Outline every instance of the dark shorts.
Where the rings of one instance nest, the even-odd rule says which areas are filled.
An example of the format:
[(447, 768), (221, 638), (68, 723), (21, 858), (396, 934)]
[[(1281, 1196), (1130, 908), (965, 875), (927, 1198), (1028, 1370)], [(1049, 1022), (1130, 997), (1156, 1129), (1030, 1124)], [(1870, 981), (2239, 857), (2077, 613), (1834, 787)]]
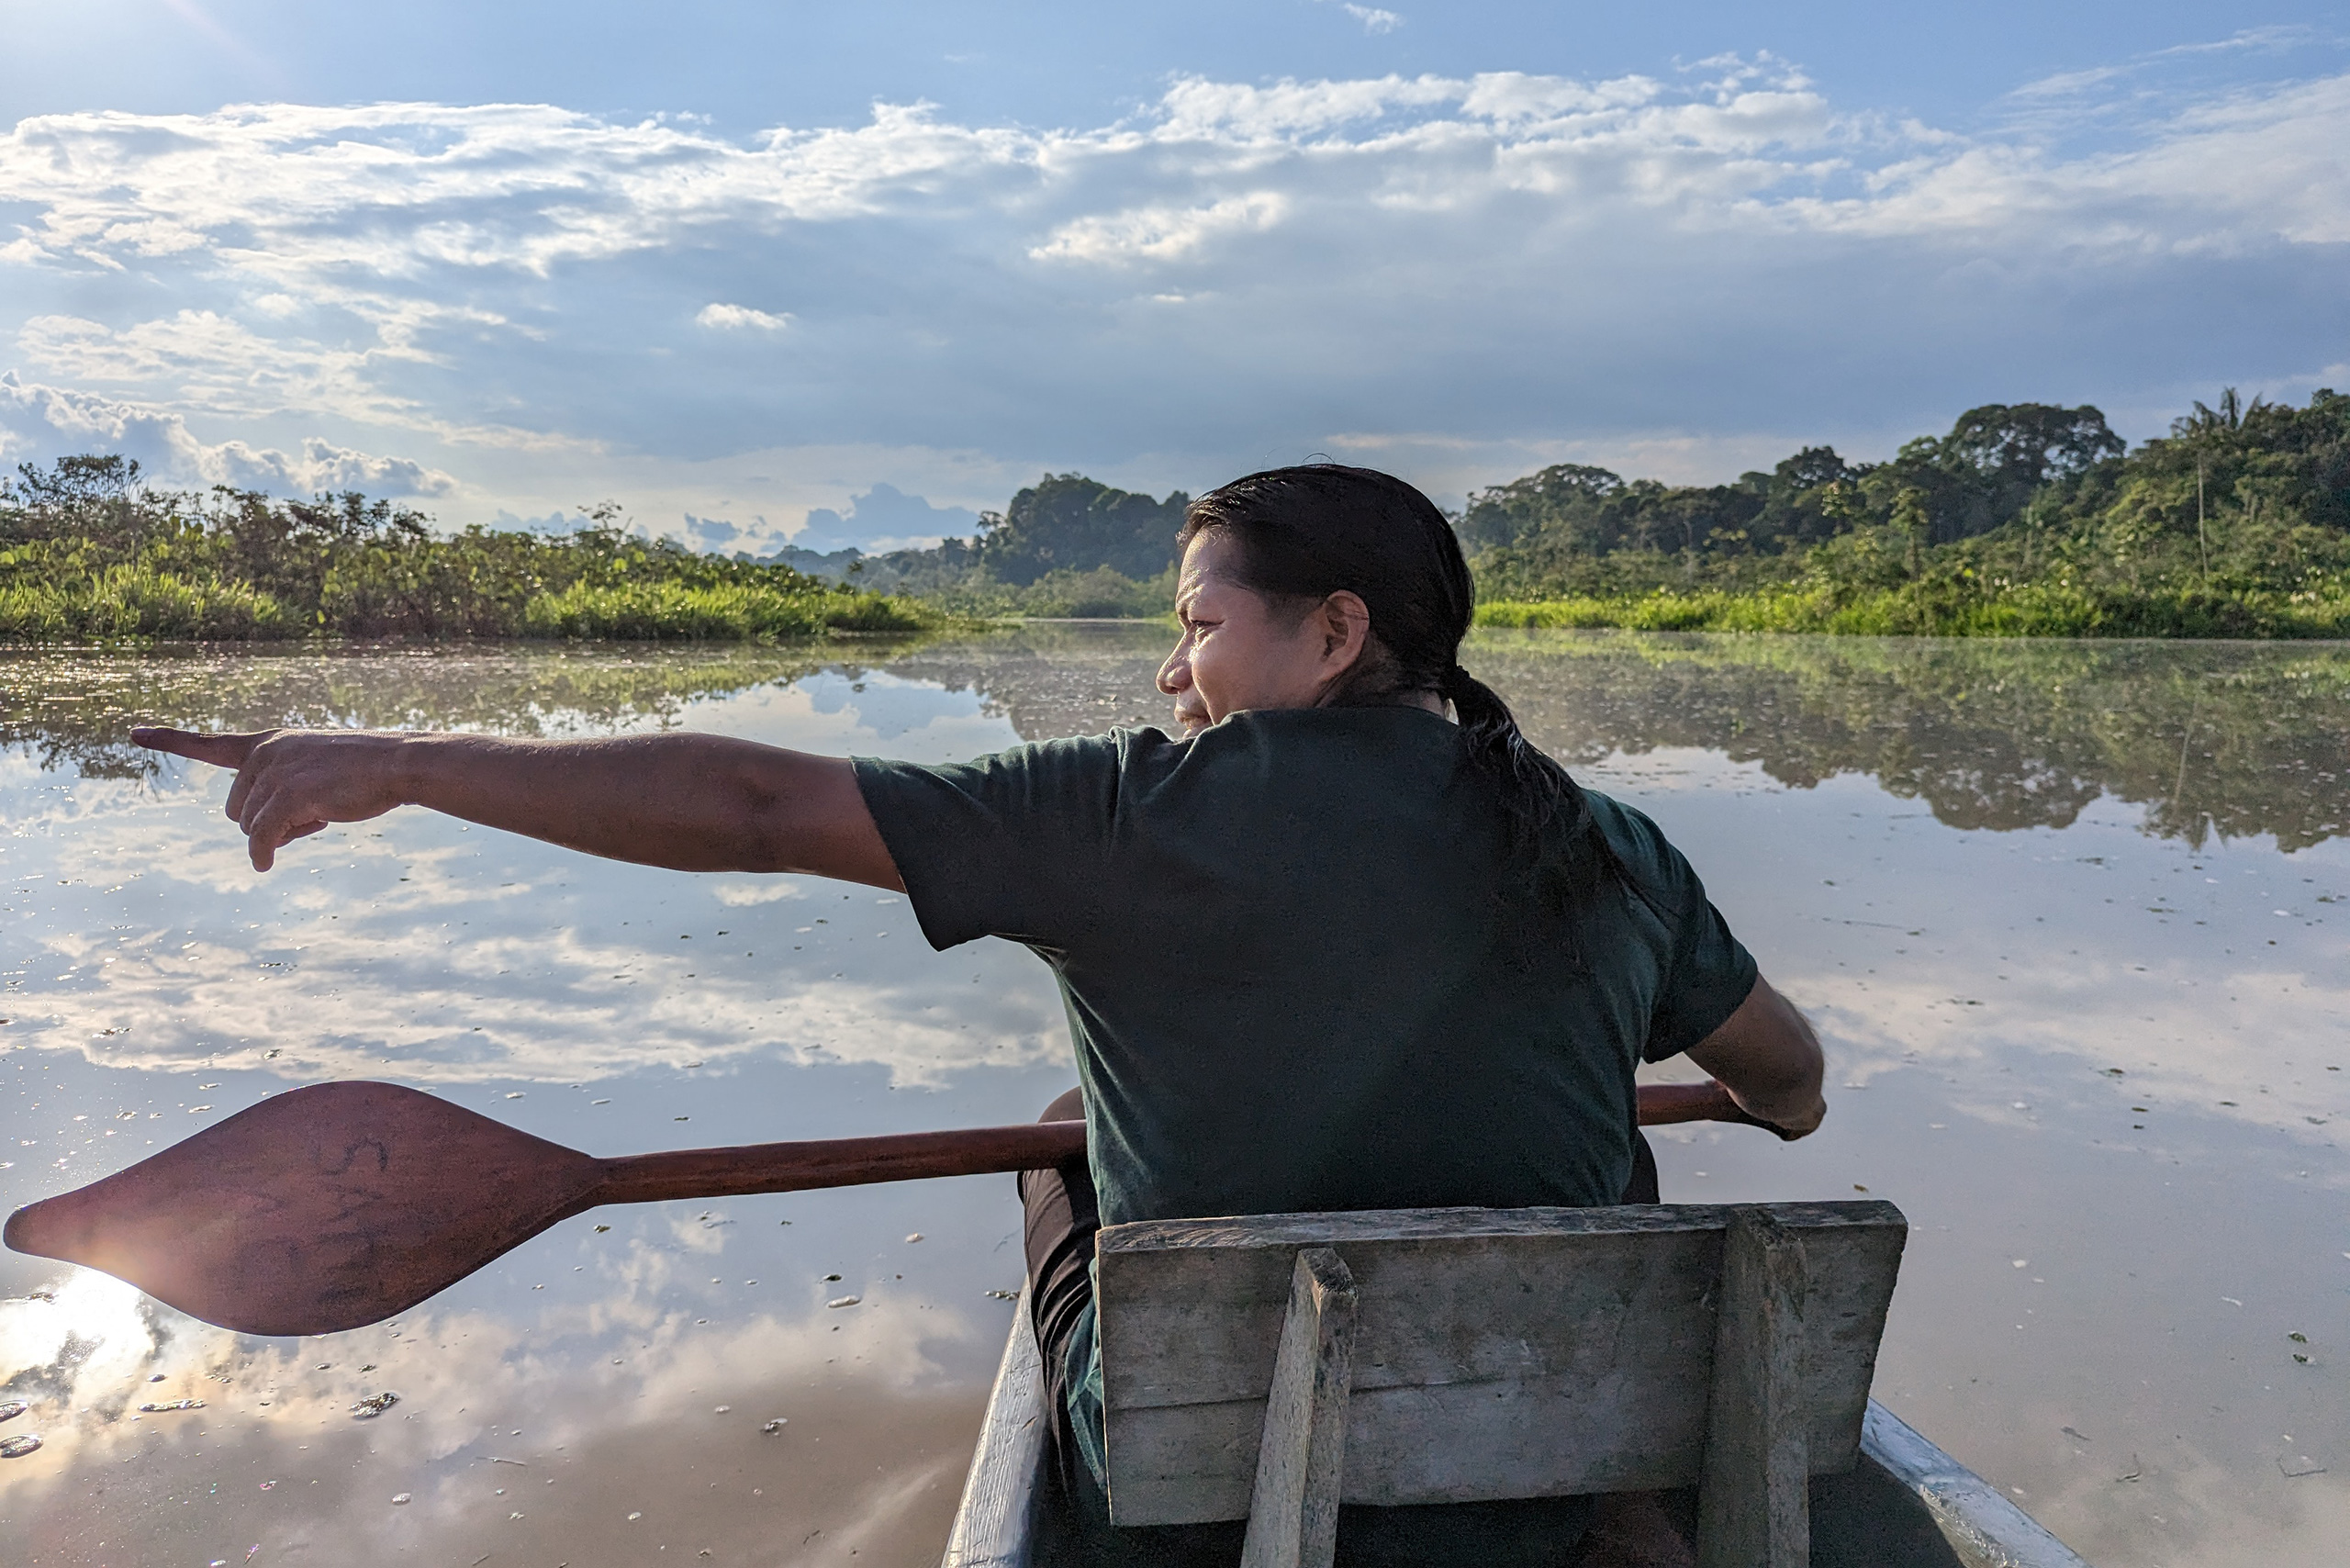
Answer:
[[(1106, 1501), (1074, 1444), (1069, 1412), (1065, 1352), (1092, 1296), (1090, 1267), (1101, 1222), (1095, 1190), (1084, 1161), (1057, 1169), (1019, 1174), (1031, 1318), (1042, 1361), (1047, 1407), (1054, 1416), (1053, 1450), (1058, 1487), (1097, 1552), (1118, 1561), (1204, 1562), (1237, 1560), (1245, 1523), (1122, 1529), (1110, 1538)], [(1409, 1507), (1348, 1506), (1340, 1511), (1339, 1561), (1360, 1565), (1484, 1561), (1532, 1563), (1570, 1561), (1589, 1518), (1590, 1500), (1580, 1497)], [(1651, 1204), (1661, 1201), (1656, 1159), (1645, 1136), (1635, 1135), (1633, 1171), (1623, 1202)], [(1081, 1095), (1074, 1088), (1048, 1105), (1040, 1121), (1080, 1119)]]

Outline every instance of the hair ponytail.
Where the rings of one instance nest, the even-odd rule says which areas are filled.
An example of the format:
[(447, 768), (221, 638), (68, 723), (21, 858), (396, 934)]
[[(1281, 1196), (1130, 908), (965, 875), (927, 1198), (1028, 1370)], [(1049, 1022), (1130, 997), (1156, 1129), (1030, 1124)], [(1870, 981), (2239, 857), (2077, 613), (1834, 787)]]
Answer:
[(1451, 526), (1434, 504), (1409, 484), (1376, 471), (1327, 464), (1265, 471), (1231, 482), (1191, 503), (1179, 543), (1213, 530), (1226, 531), (1240, 544), (1238, 569), (1243, 585), (1271, 598), (1317, 600), (1345, 589), (1362, 598), (1370, 612), (1372, 644), (1348, 680), (1326, 700), (1335, 705), (1372, 705), (1432, 692), (1452, 704), (1472, 765), (1490, 781), (1505, 820), (1506, 857), (1527, 894), (1564, 909), (1577, 907), (1609, 881), (1626, 882), (1623, 866), (1599, 829), (1584, 791), (1565, 769), (1526, 738), (1505, 701), (1459, 665), (1458, 653), (1474, 609), (1473, 583)]

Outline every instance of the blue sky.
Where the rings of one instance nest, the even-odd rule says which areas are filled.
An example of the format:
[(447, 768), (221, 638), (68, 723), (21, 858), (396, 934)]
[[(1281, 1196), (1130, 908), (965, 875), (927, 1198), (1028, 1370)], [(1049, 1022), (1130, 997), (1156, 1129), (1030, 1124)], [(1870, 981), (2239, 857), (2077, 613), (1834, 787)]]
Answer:
[(1453, 505), (1470, 489), (1566, 459), (1677, 479), (1720, 479), (1818, 440), (1872, 457), (1984, 400), (2094, 401), (2134, 438), (2225, 384), (2291, 398), (2350, 382), (2350, 25), (2322, 6), (1588, 6), (1267, 0), (1247, 5), (296, 5), (284, 0), (0, 1), (0, 460), (122, 449), (170, 481), (407, 494), (447, 522), (545, 518), (611, 496), (647, 526), (721, 547), (896, 543), (958, 531), (1047, 468), (1162, 492), (1318, 454), (1393, 468)]

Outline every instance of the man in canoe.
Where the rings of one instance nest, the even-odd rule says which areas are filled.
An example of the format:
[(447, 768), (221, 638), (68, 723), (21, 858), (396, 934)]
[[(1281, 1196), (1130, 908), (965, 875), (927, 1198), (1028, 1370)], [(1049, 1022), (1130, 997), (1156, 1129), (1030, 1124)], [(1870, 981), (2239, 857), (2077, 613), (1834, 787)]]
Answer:
[[(1658, 1200), (1653, 1159), (1635, 1126), (1635, 1068), (1685, 1052), (1758, 1119), (1799, 1137), (1823, 1117), (1819, 1047), (1708, 902), (1697, 875), (1645, 815), (1582, 787), (1522, 736), (1505, 703), (1457, 663), (1473, 604), (1472, 578), (1444, 516), (1412, 486), (1365, 469), (1310, 465), (1245, 476), (1194, 501), (1181, 535), (1180, 641), (1158, 676), (1183, 734), (1139, 730), (1030, 745), (955, 767), (822, 757), (715, 735), (675, 734), (547, 743), (466, 735), (286, 731), (230, 737), (140, 730), (140, 743), (239, 770), (227, 801), (261, 870), (293, 839), (412, 803), (610, 857), (695, 871), (809, 873), (904, 891), (934, 947), (994, 935), (1026, 944), (1052, 966), (1066, 1000), (1081, 1085), (1046, 1112), (1088, 1122), (1088, 1163), (1022, 1179), (1032, 1305), (1071, 1498), (1096, 1523), (1102, 1517), (1101, 1383), (1089, 1267), (1099, 1226), (1142, 1219), (1388, 1207), (1592, 1205)], [(1340, 1553), (1360, 1561), (1572, 1560), (1590, 1509), (1569, 1500), (1347, 1511)]]

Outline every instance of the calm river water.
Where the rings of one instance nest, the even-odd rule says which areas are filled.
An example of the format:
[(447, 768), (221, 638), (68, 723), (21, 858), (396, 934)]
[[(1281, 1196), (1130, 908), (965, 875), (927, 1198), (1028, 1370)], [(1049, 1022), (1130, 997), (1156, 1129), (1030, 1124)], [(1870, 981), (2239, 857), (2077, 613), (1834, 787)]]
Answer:
[[(1537, 633), (1483, 637), (1470, 661), (1582, 777), (1645, 808), (1685, 848), (1768, 973), (1817, 1019), (1832, 1056), (1826, 1129), (1793, 1147), (1740, 1128), (1667, 1131), (1658, 1141), (1668, 1201), (1886, 1196), (1914, 1226), (1875, 1392), (2099, 1563), (2338, 1563), (2350, 1522), (2350, 647), (1824, 641)], [(300, 722), (566, 734), (688, 726), (823, 751), (939, 759), (1160, 717), (1158, 629), (1068, 625), (893, 651), (569, 650), (0, 655), (0, 1201), (10, 1206), (93, 1180), (282, 1088), (334, 1078), (391, 1078), (596, 1153), (1026, 1120), (1072, 1079), (1061, 1012), (1043, 965), (1001, 942), (933, 954), (901, 899), (801, 879), (683, 875), (602, 863), (416, 812), (328, 832), (252, 873), (213, 769), (155, 766), (126, 741), (133, 720), (241, 728)], [(29, 1402), (0, 1436), (39, 1435), (38, 1452), (0, 1462), (0, 1559), (13, 1564), (922, 1564), (936, 1561), (1019, 1280), (1018, 1211), (1008, 1177), (601, 1212), (567, 1222), (392, 1325), (300, 1342), (230, 1336), (162, 1308), (106, 1277), (0, 1254), (0, 1399)], [(371, 1419), (352, 1406), (388, 1389), (399, 1403)]]

